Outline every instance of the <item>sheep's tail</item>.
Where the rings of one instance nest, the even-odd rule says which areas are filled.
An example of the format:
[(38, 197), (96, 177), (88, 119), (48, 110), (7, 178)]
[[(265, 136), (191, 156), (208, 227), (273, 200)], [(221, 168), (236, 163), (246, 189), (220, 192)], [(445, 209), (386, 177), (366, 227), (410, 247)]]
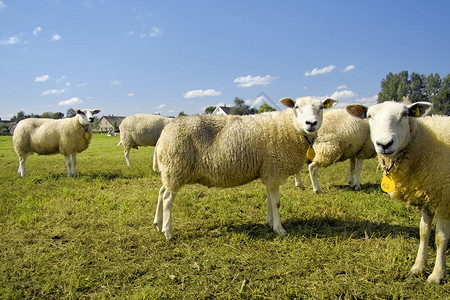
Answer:
[(153, 170), (157, 172), (158, 170), (159, 172), (158, 160), (157, 158), (158, 142), (154, 149), (153, 160)]

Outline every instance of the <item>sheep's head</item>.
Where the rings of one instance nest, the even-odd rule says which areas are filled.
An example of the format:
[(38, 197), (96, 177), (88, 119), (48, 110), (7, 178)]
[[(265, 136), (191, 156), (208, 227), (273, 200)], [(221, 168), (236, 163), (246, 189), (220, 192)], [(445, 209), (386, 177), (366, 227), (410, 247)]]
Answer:
[(79, 108), (76, 112), (78, 117), (79, 123), (82, 125), (92, 125), (94, 121), (94, 114), (96, 114), (100, 112), (101, 111), (97, 109), (93, 110), (89, 109), (85, 109), (81, 110)]
[(297, 98), (295, 101), (290, 98), (284, 98), (280, 100), (282, 104), (294, 110), (294, 124), (295, 128), (299, 131), (304, 131), (308, 135), (314, 135), (321, 126), (323, 117), (323, 109), (327, 109), (336, 105), (339, 101), (329, 98), (324, 100), (320, 100), (312, 97), (304, 97), (302, 98)]
[(433, 104), (426, 102), (417, 102), (410, 105), (391, 101), (387, 101), (380, 104), (375, 105), (369, 108), (362, 105), (349, 105), (345, 108), (350, 115), (360, 118), (368, 118), (369, 122), (372, 141), (378, 154), (389, 156), (393, 156), (405, 147), (409, 143), (410, 137), (410, 125), (409, 118), (414, 118), (426, 115), (431, 111)]

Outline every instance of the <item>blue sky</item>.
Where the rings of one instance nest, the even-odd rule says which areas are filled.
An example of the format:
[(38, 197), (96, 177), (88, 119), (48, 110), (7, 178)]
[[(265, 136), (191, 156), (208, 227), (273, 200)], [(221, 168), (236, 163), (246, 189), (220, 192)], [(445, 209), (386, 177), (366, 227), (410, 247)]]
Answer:
[(444, 78), (450, 71), (450, 38), (448, 34), (448, 14), (450, 10), (450, 1), (388, 1), (384, 0), (370, 1), (268, 1), (206, 0), (202, 1), (36, 0), (0, 0), (0, 118), (8, 119), (22, 109), (26, 113), (61, 112), (65, 114), (68, 108), (97, 108), (102, 110), (101, 115), (128, 115), (141, 112), (177, 116), (180, 111), (190, 114), (202, 113), (207, 106), (222, 104), (233, 105), (234, 97), (242, 97), (249, 105), (259, 106), (259, 95), (263, 92), (277, 104), (280, 98), (305, 96), (334, 97), (340, 101), (342, 106), (348, 103), (375, 103), (381, 80), (390, 72), (397, 73), (403, 70), (423, 74), (438, 73)]

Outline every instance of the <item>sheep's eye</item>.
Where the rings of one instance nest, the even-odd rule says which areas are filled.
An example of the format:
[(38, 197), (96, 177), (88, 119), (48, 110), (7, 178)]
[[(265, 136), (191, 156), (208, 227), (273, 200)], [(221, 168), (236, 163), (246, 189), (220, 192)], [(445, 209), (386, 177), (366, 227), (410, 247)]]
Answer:
[(404, 112), (402, 115), (402, 117), (408, 117), (409, 116), (408, 112)]

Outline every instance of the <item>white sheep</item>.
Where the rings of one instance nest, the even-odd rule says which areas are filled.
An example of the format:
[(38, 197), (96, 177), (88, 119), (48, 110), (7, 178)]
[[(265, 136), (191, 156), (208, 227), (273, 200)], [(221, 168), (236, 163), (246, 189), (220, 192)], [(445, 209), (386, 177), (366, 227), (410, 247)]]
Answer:
[[(334, 109), (324, 113), (322, 126), (317, 133), (317, 137), (314, 141), (313, 146), (316, 154), (309, 165), (309, 172), (314, 192), (321, 193), (317, 172), (319, 168), (324, 168), (329, 166), (334, 163), (344, 161), (350, 159), (349, 186), (357, 191), (361, 188), (360, 183), (360, 174), (364, 160), (375, 156), (375, 151), (370, 139), (370, 131), (368, 121), (355, 118), (349, 115), (345, 109)], [(295, 175), (295, 186), (303, 188), (299, 174)]]
[(266, 185), (268, 206), (266, 222), (276, 233), (286, 234), (282, 226), (278, 207), (280, 201), (279, 186), (284, 183), (289, 176), (295, 174), (303, 164), (309, 144), (307, 141), (313, 139), (322, 122), (323, 108), (329, 108), (338, 102), (332, 99), (320, 100), (308, 97), (296, 99), (284, 98), (279, 101), (290, 109), (279, 112), (274, 112), (245, 116), (227, 116), (203, 115), (182, 117), (166, 125), (155, 148), (153, 162), (154, 171), (161, 171), (162, 185), (159, 194), (154, 223), (159, 231), (163, 232), (167, 239), (172, 238), (171, 209), (176, 193), (186, 184), (197, 183), (212, 187), (230, 187), (242, 185), (258, 178)]
[(124, 149), (124, 155), (126, 160), (127, 166), (131, 165), (129, 154), (130, 149), (133, 148), (138, 149), (138, 146), (155, 146), (164, 127), (168, 123), (174, 119), (157, 115), (147, 114), (135, 114), (127, 117), (122, 121), (119, 127), (120, 135), (120, 141), (118, 145), (123, 145)]
[(41, 118), (31, 118), (22, 120), (18, 123), (13, 135), (13, 140), (14, 148), (19, 158), (19, 165), (18, 172), (22, 178), (25, 176), (25, 163), (27, 156), (36, 153), (42, 155), (56, 154), (60, 153), (64, 155), (66, 160), (68, 176), (72, 177), (76, 176), (76, 155), (81, 152), (87, 149), (92, 138), (92, 125), (94, 121), (94, 114), (100, 113), (100, 110), (95, 110), (86, 109), (77, 111), (75, 117), (57, 120)]
[(385, 172), (382, 179), (382, 189), (387, 192), (391, 197), (405, 201), (409, 205), (415, 205), (422, 209), (422, 214), (420, 224), (420, 244), (415, 263), (411, 270), (412, 275), (420, 274), (425, 270), (427, 261), (427, 249), (430, 237), (432, 216), (436, 215), (436, 234), (435, 239), (437, 250), (436, 260), (433, 272), (428, 278), (429, 283), (439, 283), (444, 277), (447, 272), (445, 254), (450, 233), (450, 117), (437, 116), (418, 118), (427, 114), (432, 108), (432, 104), (427, 102), (417, 102), (409, 105), (388, 101), (368, 108), (361, 105), (347, 105), (347, 110), (350, 114), (362, 118), (369, 118), (371, 138)]

